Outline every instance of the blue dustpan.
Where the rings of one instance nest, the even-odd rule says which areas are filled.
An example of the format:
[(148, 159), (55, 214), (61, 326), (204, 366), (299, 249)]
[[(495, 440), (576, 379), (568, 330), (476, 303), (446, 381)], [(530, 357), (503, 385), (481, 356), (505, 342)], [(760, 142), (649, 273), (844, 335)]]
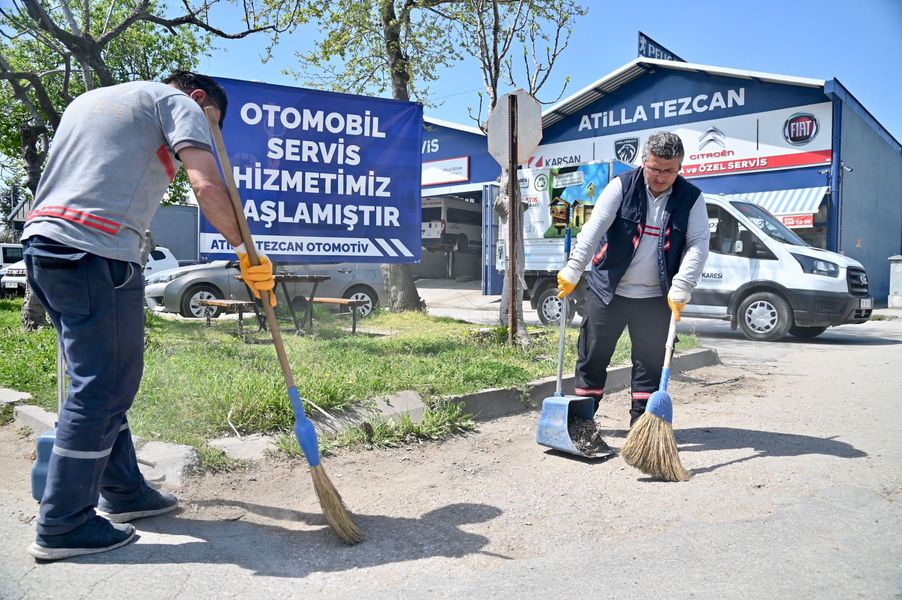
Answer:
[[(536, 431), (536, 441), (540, 445), (571, 454), (591, 458), (599, 458), (612, 455), (613, 451), (609, 450), (587, 454), (576, 447), (569, 433), (569, 424), (575, 419), (590, 421), (594, 420), (594, 398), (574, 396), (564, 396), (562, 392), (562, 377), (564, 348), (567, 318), (568, 300), (563, 297), (562, 302), (556, 391), (554, 395), (544, 399)], [(565, 248), (569, 254), (569, 228)]]
[(569, 425), (571, 418), (590, 420), (594, 419), (594, 399), (574, 396), (563, 396), (556, 392), (556, 395), (544, 399), (536, 433), (536, 440), (538, 444), (565, 452), (582, 456), (589, 456), (575, 446), (569, 434)]

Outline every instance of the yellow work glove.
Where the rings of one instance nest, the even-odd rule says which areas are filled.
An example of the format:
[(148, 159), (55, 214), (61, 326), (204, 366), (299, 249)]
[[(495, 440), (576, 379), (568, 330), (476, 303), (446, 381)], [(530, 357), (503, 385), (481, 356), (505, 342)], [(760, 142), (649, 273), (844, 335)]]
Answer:
[(674, 316), (675, 321), (679, 322), (681, 319), (681, 313), (685, 306), (691, 299), (690, 293), (687, 291), (679, 290), (675, 288), (671, 288), (667, 296), (667, 302)]
[(277, 304), (277, 298), (274, 290), (275, 284), (273, 273), (273, 267), (271, 261), (264, 255), (260, 253), (257, 254), (259, 264), (255, 266), (251, 265), (250, 259), (247, 253), (245, 245), (242, 244), (234, 248), (238, 257), (242, 278), (246, 285), (249, 287), (256, 298), (260, 300), (262, 291), (268, 291), (270, 305), (274, 308)]
[(572, 293), (575, 288), (577, 284), (576, 283), (572, 283), (565, 279), (559, 271), (557, 277), (559, 293), (558, 292), (557, 297), (562, 299)]

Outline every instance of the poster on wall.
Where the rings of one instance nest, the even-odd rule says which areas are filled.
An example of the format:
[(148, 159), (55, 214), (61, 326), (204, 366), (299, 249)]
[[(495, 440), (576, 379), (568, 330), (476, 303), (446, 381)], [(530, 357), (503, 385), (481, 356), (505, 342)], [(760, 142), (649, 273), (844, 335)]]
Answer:
[[(223, 133), (235, 181), (256, 246), (276, 263), (376, 262), (385, 264), (420, 261), (422, 107), (415, 103), (326, 92), (236, 80), (217, 78), (225, 89), (230, 103)], [(230, 245), (202, 216), (199, 235), (200, 257), (207, 259), (234, 258)]]
[(828, 102), (679, 124), (671, 127), (658, 127), (539, 146), (532, 162), (544, 165), (574, 164), (594, 160), (619, 160), (637, 166), (641, 164), (641, 150), (648, 136), (655, 131), (665, 129), (680, 135), (685, 151), (681, 174), (688, 178), (774, 170), (826, 164), (830, 164), (832, 153), (832, 105)]

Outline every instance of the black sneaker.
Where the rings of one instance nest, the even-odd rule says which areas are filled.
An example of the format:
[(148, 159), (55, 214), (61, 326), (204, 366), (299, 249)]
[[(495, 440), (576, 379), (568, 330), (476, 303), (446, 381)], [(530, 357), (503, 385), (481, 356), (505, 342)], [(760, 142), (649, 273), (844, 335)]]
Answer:
[(112, 503), (101, 496), (98, 502), (97, 509), (99, 513), (114, 523), (125, 523), (133, 520), (165, 514), (177, 508), (178, 500), (176, 496), (165, 492), (161, 492), (146, 486), (144, 494), (133, 500), (121, 503)]
[(27, 550), (32, 556), (39, 560), (50, 561), (104, 552), (126, 545), (136, 539), (135, 527), (128, 524), (114, 524), (106, 519), (96, 515), (72, 531), (62, 534), (37, 534), (35, 543), (31, 544)]

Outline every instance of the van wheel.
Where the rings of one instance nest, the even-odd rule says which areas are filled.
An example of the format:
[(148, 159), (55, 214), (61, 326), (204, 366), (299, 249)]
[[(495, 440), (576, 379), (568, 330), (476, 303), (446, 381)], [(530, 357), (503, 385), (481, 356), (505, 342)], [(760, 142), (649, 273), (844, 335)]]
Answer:
[(784, 299), (774, 293), (766, 292), (756, 292), (745, 298), (739, 307), (737, 319), (744, 335), (750, 340), (761, 341), (773, 341), (783, 338), (793, 324), (790, 308)]
[(823, 333), (828, 327), (816, 326), (793, 326), (789, 329), (789, 333), (794, 336), (804, 339), (812, 339)]
[(199, 285), (191, 288), (182, 296), (180, 307), (180, 315), (187, 318), (203, 318), (207, 315), (206, 311), (211, 311), (210, 316), (215, 319), (222, 313), (219, 307), (214, 308), (206, 307), (197, 304), (198, 300), (203, 300), (222, 299), (223, 297), (219, 290), (212, 286), (208, 285)]
[[(562, 307), (562, 300), (557, 297), (558, 289), (552, 286), (548, 286), (539, 296), (536, 303), (538, 315), (541, 322), (546, 325), (560, 323)], [(571, 298), (567, 298), (567, 324), (569, 325), (572, 321), (576, 312), (576, 304)]]

